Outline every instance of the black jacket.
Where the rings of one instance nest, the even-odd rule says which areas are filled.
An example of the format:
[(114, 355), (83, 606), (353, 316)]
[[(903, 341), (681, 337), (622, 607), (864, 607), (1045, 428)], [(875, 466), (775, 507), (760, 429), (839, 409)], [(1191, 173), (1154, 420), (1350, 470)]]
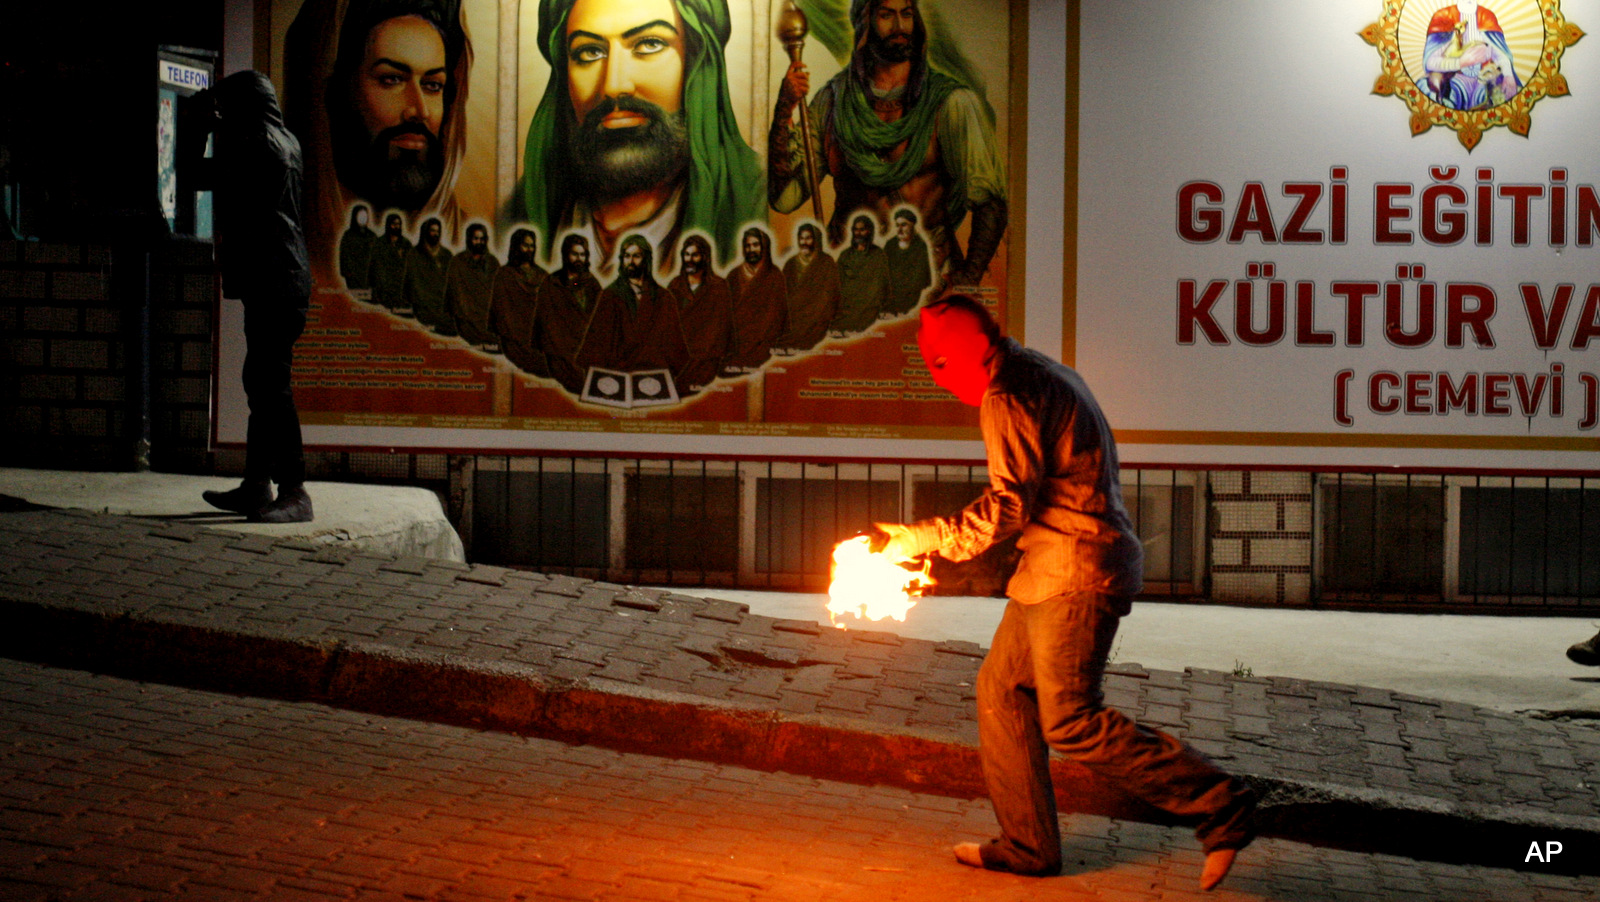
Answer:
[(216, 88), (217, 127), (212, 169), (218, 235), (217, 254), (225, 295), (245, 299), (263, 297), (310, 298), (311, 278), (302, 220), (303, 165), (300, 144), (284, 124), (274, 88), (266, 75), (248, 70), (223, 78)]

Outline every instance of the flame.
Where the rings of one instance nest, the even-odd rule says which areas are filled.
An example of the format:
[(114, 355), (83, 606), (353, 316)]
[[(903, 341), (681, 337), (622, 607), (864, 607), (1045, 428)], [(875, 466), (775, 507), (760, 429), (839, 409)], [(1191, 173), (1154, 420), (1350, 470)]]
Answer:
[(837, 621), (841, 615), (852, 614), (864, 619), (875, 621), (888, 617), (904, 623), (908, 611), (917, 603), (912, 599), (933, 583), (930, 560), (925, 560), (920, 570), (910, 570), (903, 566), (912, 558), (895, 558), (883, 553), (872, 553), (868, 536), (858, 536), (838, 544), (833, 551), (833, 572), (829, 590), (830, 600), (827, 606), (831, 622), (840, 629), (845, 626)]

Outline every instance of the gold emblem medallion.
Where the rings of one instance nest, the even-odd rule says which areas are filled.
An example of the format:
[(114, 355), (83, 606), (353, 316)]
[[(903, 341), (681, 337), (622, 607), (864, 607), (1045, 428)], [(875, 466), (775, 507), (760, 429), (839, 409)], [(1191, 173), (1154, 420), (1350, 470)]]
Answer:
[(1401, 97), (1411, 110), (1411, 134), (1418, 135), (1437, 125), (1454, 129), (1462, 145), (1472, 151), (1487, 130), (1501, 125), (1526, 138), (1533, 105), (1546, 96), (1566, 96), (1570, 90), (1560, 68), (1562, 53), (1585, 33), (1562, 16), (1559, 0), (1386, 0), (1382, 19), (1359, 32), (1362, 38), (1378, 49), (1382, 68), (1372, 92)]

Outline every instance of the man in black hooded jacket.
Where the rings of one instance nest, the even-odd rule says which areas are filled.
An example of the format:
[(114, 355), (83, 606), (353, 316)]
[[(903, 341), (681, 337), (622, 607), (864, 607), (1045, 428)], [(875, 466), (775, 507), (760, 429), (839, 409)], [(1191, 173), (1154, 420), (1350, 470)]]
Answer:
[(208, 180), (215, 193), (217, 232), (216, 252), (225, 295), (238, 298), (244, 303), (246, 350), (242, 379), (249, 406), (245, 472), (242, 486), (226, 492), (205, 491), (204, 500), (221, 509), (245, 514), (252, 522), (309, 522), (313, 517), (311, 499), (306, 492), (301, 430), (291, 388), (292, 348), (305, 327), (312, 284), (301, 215), (302, 159), (299, 141), (285, 128), (274, 88), (265, 74), (248, 71), (227, 76), (212, 91), (216, 140)]

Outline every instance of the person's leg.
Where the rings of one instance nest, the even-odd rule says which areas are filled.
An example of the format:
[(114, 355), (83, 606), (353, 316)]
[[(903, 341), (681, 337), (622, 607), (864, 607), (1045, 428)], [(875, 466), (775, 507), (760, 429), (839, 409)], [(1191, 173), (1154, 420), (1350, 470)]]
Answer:
[(312, 519), (310, 500), (304, 489), (304, 461), (301, 429), (291, 387), (293, 348), (304, 329), (307, 310), (297, 298), (276, 298), (246, 305), (247, 355), (245, 385), (251, 408), (247, 437), (247, 475), (265, 476), (278, 484), (278, 497), (254, 513), (252, 519), (268, 522), (305, 522)]
[(274, 357), (276, 344), (270, 322), (259, 304), (246, 303), (244, 329), (246, 350), (241, 379), (248, 406), (246, 458), (243, 482), (238, 488), (227, 491), (206, 491), (201, 494), (206, 502), (221, 509), (252, 516), (273, 501), (271, 431), (269, 423), (273, 415), (272, 381), (270, 360)]
[(304, 330), (307, 314), (306, 307), (300, 306), (285, 311), (278, 339), (281, 343), (283, 362), (281, 392), (276, 409), (278, 421), (277, 443), (273, 464), (273, 480), (281, 487), (302, 487), (305, 480), (305, 473), (302, 431), (292, 391), (292, 371), (293, 349)]
[(1032, 666), (1022, 604), (1009, 602), (976, 681), (981, 760), (989, 796), (1001, 829), (1001, 837), (979, 848), (983, 867), (1034, 875), (1059, 874), (1061, 863), (1059, 824), (1048, 766), (1048, 751), (1041, 732), (1033, 685)]
[(1250, 822), (1255, 797), (1247, 786), (1216, 767), (1198, 751), (1167, 734), (1139, 725), (1117, 710), (1104, 707), (1101, 681), (1126, 600), (1113, 596), (1086, 594), (1053, 599), (1031, 606), (1027, 614), (1041, 722), (1049, 746), (1079, 762), (1101, 778), (1163, 810), (1198, 822), (1196, 833), (1206, 851), (1243, 848), (1253, 837)]
[(270, 421), (272, 414), (272, 359), (276, 354), (270, 317), (260, 304), (244, 303), (245, 357), (242, 370), (242, 382), (248, 409), (246, 444), (245, 479), (249, 482), (271, 481)]

